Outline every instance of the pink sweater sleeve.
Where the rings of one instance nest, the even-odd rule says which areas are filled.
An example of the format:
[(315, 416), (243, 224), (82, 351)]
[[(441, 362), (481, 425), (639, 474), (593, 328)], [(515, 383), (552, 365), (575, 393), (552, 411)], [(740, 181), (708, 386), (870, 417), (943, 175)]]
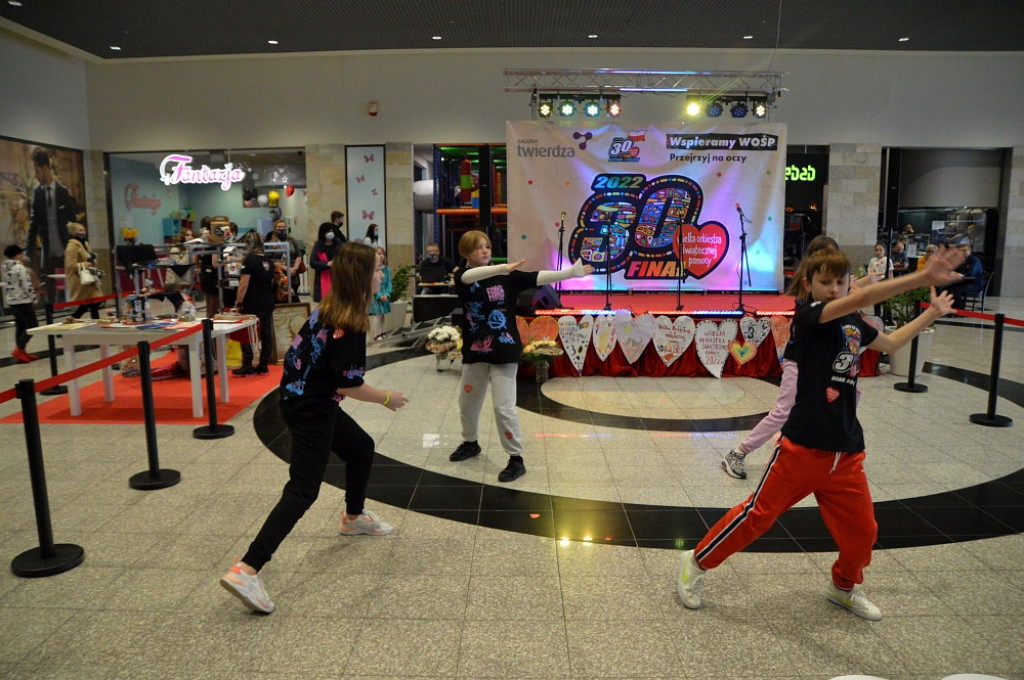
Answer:
[(782, 369), (782, 378), (775, 406), (758, 424), (739, 445), (740, 451), (745, 454), (756, 450), (778, 432), (786, 421), (795, 401), (797, 390), (797, 379), (798, 371), (796, 362), (784, 358), (781, 365)]

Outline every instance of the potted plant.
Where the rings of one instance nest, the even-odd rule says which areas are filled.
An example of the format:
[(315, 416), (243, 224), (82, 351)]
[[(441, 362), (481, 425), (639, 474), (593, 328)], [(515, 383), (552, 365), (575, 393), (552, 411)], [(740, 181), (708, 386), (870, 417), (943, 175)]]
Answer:
[[(882, 308), (892, 322), (886, 328), (890, 332), (906, 325), (915, 318), (915, 304), (919, 302), (928, 302), (930, 298), (930, 291), (925, 287), (899, 293), (882, 303)], [(889, 356), (891, 374), (904, 376), (909, 375), (911, 343), (909, 343)], [(928, 327), (918, 337), (918, 350), (916, 374), (921, 374), (929, 350), (934, 333), (934, 327)]]
[(537, 340), (523, 347), (522, 359), (526, 362), (534, 366), (536, 371), (536, 381), (541, 384), (548, 379), (550, 363), (557, 357), (562, 355), (564, 352), (554, 340)]
[(412, 277), (414, 269), (413, 265), (406, 265), (395, 270), (392, 275), (391, 311), (385, 316), (384, 328), (385, 332), (390, 332), (405, 325), (408, 308), (408, 294), (410, 281)]
[(441, 371), (448, 370), (455, 359), (461, 359), (461, 349), (463, 345), (461, 330), (453, 326), (443, 325), (431, 329), (427, 335), (426, 349), (436, 356), (436, 370)]

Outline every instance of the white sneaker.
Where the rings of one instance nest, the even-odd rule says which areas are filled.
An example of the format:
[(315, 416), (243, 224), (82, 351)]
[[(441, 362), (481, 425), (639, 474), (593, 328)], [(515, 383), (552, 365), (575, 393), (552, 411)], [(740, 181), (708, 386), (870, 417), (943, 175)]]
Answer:
[(849, 592), (841, 589), (830, 582), (827, 592), (827, 597), (830, 601), (847, 609), (856, 615), (870, 621), (878, 621), (882, 619), (882, 614), (879, 608), (868, 600), (858, 587), (854, 586)]
[(393, 527), (380, 519), (376, 514), (370, 511), (364, 510), (364, 512), (354, 519), (349, 519), (346, 513), (342, 512), (341, 534), (346, 535), (358, 535), (363, 534), (368, 535), (379, 536), (390, 535), (393, 531)]
[(260, 575), (249, 575), (242, 569), (240, 560), (236, 560), (233, 566), (220, 580), (221, 586), (237, 597), (251, 610), (269, 614), (276, 608), (264, 589)]
[(702, 605), (702, 594), (706, 570), (701, 569), (694, 558), (694, 550), (683, 552), (680, 561), (679, 574), (677, 578), (677, 592), (680, 600), (687, 609), (699, 609)]
[(747, 475), (745, 467), (745, 454), (735, 449), (723, 455), (723, 459), (721, 463), (722, 469), (731, 477), (738, 479), (746, 479)]

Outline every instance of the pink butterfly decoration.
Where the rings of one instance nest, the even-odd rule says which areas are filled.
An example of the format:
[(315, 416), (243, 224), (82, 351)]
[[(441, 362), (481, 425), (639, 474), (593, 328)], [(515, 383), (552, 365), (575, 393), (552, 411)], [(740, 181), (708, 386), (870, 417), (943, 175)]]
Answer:
[(366, 163), (370, 163), (374, 161), (374, 156), (375, 155), (371, 154), (368, 156), (364, 156), (364, 159)]
[(371, 221), (374, 217), (374, 212), (376, 211), (370, 211), (368, 212), (364, 210), (362, 212), (363, 219), (371, 219)]
[(363, 176), (358, 176), (355, 178), (357, 183), (361, 183), (365, 181), (365, 175)]

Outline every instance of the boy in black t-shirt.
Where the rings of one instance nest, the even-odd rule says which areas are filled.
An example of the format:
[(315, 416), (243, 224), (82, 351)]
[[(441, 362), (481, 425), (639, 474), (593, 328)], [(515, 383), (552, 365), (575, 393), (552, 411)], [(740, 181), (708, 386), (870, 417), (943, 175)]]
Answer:
[[(952, 298), (947, 294), (937, 295), (934, 286), (951, 281), (963, 254), (943, 250), (919, 272), (869, 286), (849, 294), (850, 263), (842, 253), (830, 251), (817, 252), (806, 263), (810, 300), (797, 311), (792, 324), (792, 351), (799, 370), (796, 400), (774, 453), (756, 490), (715, 524), (693, 550), (682, 553), (676, 588), (683, 605), (691, 609), (701, 608), (704, 574), (766, 532), (780, 515), (808, 495), (814, 494), (826, 525), (839, 547), (839, 555), (833, 566), (826, 598), (867, 620), (881, 620), (881, 611), (856, 588), (863, 580), (863, 569), (869, 565), (877, 528), (863, 462), (865, 456), (863, 432), (856, 416), (857, 355), (863, 346), (889, 353), (911, 341), (922, 329), (951, 310)], [(889, 335), (874, 330), (856, 311), (901, 292), (931, 284), (931, 306), (915, 320)]]

